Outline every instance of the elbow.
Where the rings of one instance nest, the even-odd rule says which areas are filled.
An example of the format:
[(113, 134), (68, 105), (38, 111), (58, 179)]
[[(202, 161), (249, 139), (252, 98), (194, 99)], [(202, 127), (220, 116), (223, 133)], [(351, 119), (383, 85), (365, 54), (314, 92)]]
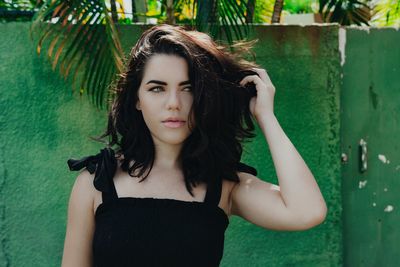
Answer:
[(314, 221), (314, 226), (316, 226), (324, 222), (326, 218), (327, 214), (327, 210), (324, 210), (324, 211), (320, 213), (314, 218), (313, 223)]
[(307, 224), (307, 229), (310, 228), (314, 227), (318, 225), (319, 225), (325, 221), (327, 214), (328, 211), (326, 206), (325, 204), (319, 209), (315, 210), (315, 212), (311, 215), (309, 215), (307, 221), (306, 226)]
[(319, 214), (320, 222), (321, 224), (324, 220), (325, 221), (328, 211), (327, 205), (326, 204), (324, 200), (323, 203), (321, 206), (321, 207)]
[(323, 205), (322, 208), (316, 209), (314, 209), (312, 213), (308, 212), (309, 213), (303, 213), (303, 214), (300, 221), (302, 222), (299, 230), (307, 230), (311, 228), (315, 227), (319, 225), (325, 221), (327, 214), (327, 209), (326, 205)]

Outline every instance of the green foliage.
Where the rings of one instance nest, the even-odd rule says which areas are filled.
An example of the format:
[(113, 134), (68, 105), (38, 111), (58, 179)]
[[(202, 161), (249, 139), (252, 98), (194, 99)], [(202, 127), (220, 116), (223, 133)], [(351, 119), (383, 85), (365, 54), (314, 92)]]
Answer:
[(337, 22), (342, 25), (349, 25), (353, 24), (360, 25), (368, 25), (371, 18), (372, 8), (368, 5), (370, 1), (366, 0), (359, 1), (357, 0), (320, 0), (320, 6), (319, 11), (322, 15), (322, 18), (327, 22)]
[(313, 13), (314, 11), (313, 5), (319, 4), (318, 3), (318, 1), (302, 0), (285, 0), (284, 3), (284, 8), (282, 8), (292, 14), (307, 13)]
[(349, 25), (354, 24), (358, 25), (389, 26), (400, 26), (400, 0), (324, 0), (320, 0), (320, 9), (326, 22), (337, 22), (343, 25)]
[(120, 43), (117, 31), (104, 1), (82, 1), (74, 0), (68, 1), (58, 0), (48, 0), (41, 8), (35, 17), (32, 25), (31, 32), (35, 37), (39, 37), (37, 48), (39, 55), (46, 41), (49, 43), (48, 50), (48, 55), (51, 62), (53, 70), (58, 66), (61, 73), (64, 77), (73, 76), (73, 88), (77, 88), (81, 95), (85, 93), (89, 96), (91, 101), (101, 108), (105, 102), (108, 108), (109, 102), (104, 100), (109, 100), (111, 91), (107, 91), (107, 87), (113, 79), (116, 73), (122, 72), (123, 66), (123, 52)]
[(0, 0), (0, 22), (15, 21), (30, 21), (34, 15), (34, 14), (43, 3), (34, 1), (21, 0), (15, 1), (17, 0)]
[(374, 7), (375, 12), (371, 20), (371, 24), (375, 26), (395, 26), (400, 27), (400, 0), (382, 0), (377, 2), (377, 3)]
[(254, 17), (253, 19), (254, 23), (271, 23), (271, 19), (273, 11), (273, 8), (275, 0), (256, 0), (256, 4), (254, 13)]

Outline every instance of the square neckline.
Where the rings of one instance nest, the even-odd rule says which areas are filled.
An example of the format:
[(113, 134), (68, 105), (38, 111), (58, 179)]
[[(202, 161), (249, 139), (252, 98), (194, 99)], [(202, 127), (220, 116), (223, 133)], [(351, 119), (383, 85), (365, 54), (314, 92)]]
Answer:
[[(114, 176), (108, 178), (111, 186), (111, 194), (108, 194), (102, 191), (102, 202), (96, 207), (95, 216), (100, 206), (103, 206), (109, 202), (118, 201), (128, 201), (135, 202), (139, 201), (144, 202), (167, 202), (179, 204), (183, 205), (187, 205), (204, 206), (214, 208), (224, 215), (225, 219), (229, 222), (229, 217), (225, 210), (218, 205), (222, 194), (222, 181), (220, 181), (219, 195), (217, 203), (213, 203), (211, 194), (215, 194), (215, 189), (213, 186), (217, 183), (212, 183), (206, 184), (206, 191), (204, 197), (202, 201), (196, 201), (176, 199), (164, 197), (157, 197), (145, 196), (141, 197), (137, 196), (119, 196), (118, 192), (117, 192), (114, 180)], [(120, 163), (117, 159), (117, 169), (120, 168)]]
[(98, 216), (99, 212), (110, 204), (114, 204), (114, 205), (118, 202), (143, 202), (141, 203), (147, 202), (174, 203), (180, 205), (189, 205), (206, 208), (218, 212), (224, 219), (227, 225), (230, 223), (229, 217), (225, 210), (217, 205), (213, 205), (212, 203), (203, 201), (204, 202), (196, 201), (188, 201), (176, 199), (168, 198), (143, 197), (118, 197), (109, 200), (105, 202), (100, 203), (97, 207), (94, 214), (95, 218)]

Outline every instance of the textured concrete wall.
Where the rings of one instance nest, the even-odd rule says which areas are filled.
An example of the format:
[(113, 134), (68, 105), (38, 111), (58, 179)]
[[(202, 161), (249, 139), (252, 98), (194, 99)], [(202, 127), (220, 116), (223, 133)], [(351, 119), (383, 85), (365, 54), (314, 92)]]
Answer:
[[(346, 154), (347, 160), (342, 169), (343, 237), (344, 241), (343, 252), (343, 266), (399, 266), (399, 259), (400, 231), (398, 226), (400, 219), (400, 200), (399, 196), (400, 180), (400, 142), (398, 141), (400, 133), (400, 51), (399, 47), (400, 39), (400, 33), (398, 29), (390, 28), (383, 29), (354, 27), (348, 29), (342, 39), (346, 50), (346, 55), (343, 61), (343, 83), (341, 97), (341, 144), (342, 152)], [(359, 144), (362, 139), (366, 144), (366, 151), (365, 155), (367, 166), (366, 171), (360, 171), (360, 157)]]
[[(88, 140), (88, 136), (99, 134), (105, 125), (107, 113), (95, 109), (87, 101), (71, 93), (70, 81), (65, 81), (52, 71), (44, 56), (38, 57), (29, 38), (29, 23), (0, 24), (2, 39), (0, 43), (0, 120), (1, 124), (0, 179), (0, 266), (58, 266), (61, 259), (65, 232), (68, 197), (77, 173), (69, 172), (66, 162), (69, 157), (78, 157), (97, 153), (102, 146)], [(329, 213), (325, 222), (319, 226), (305, 232), (280, 232), (265, 230), (238, 217), (231, 217), (231, 222), (227, 231), (224, 255), (221, 266), (340, 266), (342, 256), (341, 233), (341, 208), (339, 146), (339, 97), (341, 65), (338, 44), (338, 25), (301, 27), (297, 26), (257, 26), (254, 33), (260, 40), (256, 47), (257, 62), (266, 68), (277, 89), (275, 100), (276, 115), (283, 128), (316, 177), (329, 208)], [(242, 159), (258, 169), (259, 177), (267, 181), (277, 183), (273, 162), (263, 135), (259, 131), (256, 139), (246, 146), (247, 152)], [(139, 27), (122, 27), (122, 41), (127, 52), (143, 29)]]
[(76, 173), (69, 173), (66, 163), (67, 157), (98, 150), (99, 145), (89, 142), (87, 136), (98, 133), (105, 122), (104, 113), (96, 110), (85, 101), (80, 101), (78, 96), (72, 96), (70, 85), (53, 72), (42, 55), (40, 59), (35, 53), (34, 45), (30, 41), (28, 31), (29, 23), (0, 24), (2, 39), (0, 43), (1, 142), (0, 211), (0, 235), (0, 266), (59, 266), (62, 253), (66, 222), (67, 202)]
[[(251, 224), (239, 217), (233, 217), (230, 229), (227, 233), (227, 247), (225, 251), (224, 266), (341, 266), (341, 208), (339, 148), (339, 101), (340, 79), (340, 56), (338, 48), (338, 26), (280, 26), (256, 27), (255, 36), (260, 39), (256, 48), (257, 62), (267, 70), (276, 88), (275, 105), (275, 113), (284, 130), (314, 174), (325, 198), (330, 212), (322, 225), (305, 232), (285, 232), (269, 231)], [(246, 154), (244, 159), (258, 169), (260, 177), (268, 181), (277, 182), (272, 159), (263, 135), (259, 134), (256, 139), (249, 147), (250, 153)]]

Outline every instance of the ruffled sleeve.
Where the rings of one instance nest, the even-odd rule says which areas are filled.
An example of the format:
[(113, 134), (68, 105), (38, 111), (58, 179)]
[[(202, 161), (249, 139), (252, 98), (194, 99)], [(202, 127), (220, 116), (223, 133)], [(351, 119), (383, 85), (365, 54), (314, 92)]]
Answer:
[(80, 170), (85, 167), (92, 175), (95, 171), (95, 177), (93, 183), (95, 188), (100, 191), (108, 193), (111, 192), (112, 189), (110, 181), (112, 180), (115, 174), (117, 166), (117, 162), (114, 151), (110, 148), (103, 148), (97, 155), (93, 155), (81, 158), (82, 159), (68, 159), (67, 163), (71, 171), (76, 171)]
[(240, 161), (237, 165), (237, 170), (242, 172), (246, 172), (254, 175), (255, 177), (257, 174), (257, 170), (253, 167), (248, 165), (241, 162)]

